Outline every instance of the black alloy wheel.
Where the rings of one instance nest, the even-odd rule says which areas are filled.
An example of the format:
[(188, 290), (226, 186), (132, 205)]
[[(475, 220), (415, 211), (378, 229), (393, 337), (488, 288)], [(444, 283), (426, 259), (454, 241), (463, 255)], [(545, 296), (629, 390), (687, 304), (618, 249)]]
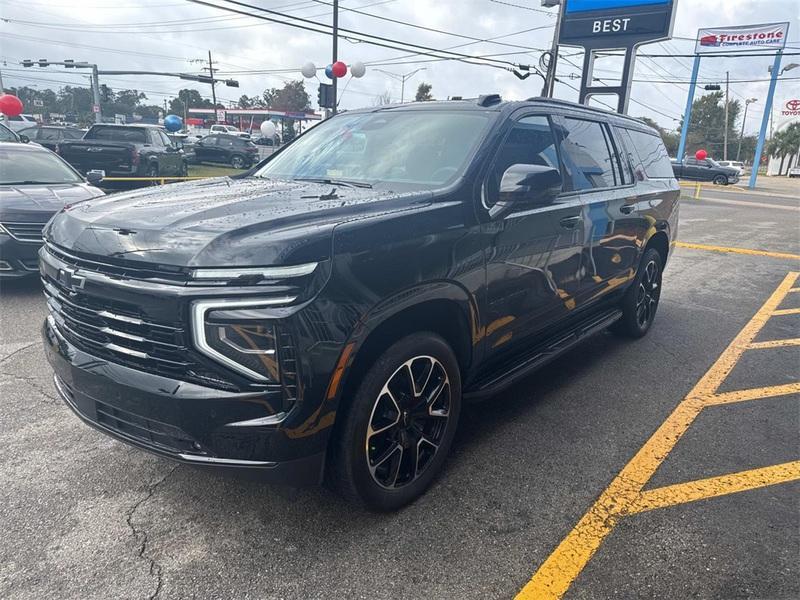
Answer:
[(417, 332), (400, 339), (383, 352), (364, 372), (358, 370), (351, 385), (346, 385), (336, 417), (335, 429), (328, 456), (327, 482), (350, 501), (377, 511), (395, 510), (416, 499), (426, 491), (443, 467), (457, 428), (461, 404), (461, 379), (459, 363), (452, 349), (443, 338), (432, 332)]
[(231, 166), (236, 169), (241, 169), (245, 168), (246, 163), (243, 157), (239, 155), (234, 155), (231, 159)]
[(643, 329), (648, 328), (654, 318), (660, 294), (661, 284), (660, 266), (653, 257), (644, 267), (643, 272), (636, 293), (636, 318), (638, 326)]
[(663, 263), (663, 259), (660, 253), (653, 248), (649, 248), (644, 253), (634, 280), (626, 291), (621, 303), (622, 317), (612, 325), (611, 330), (615, 333), (632, 338), (640, 338), (648, 332), (654, 321), (659, 303), (661, 290)]
[(429, 356), (418, 356), (404, 362), (387, 380), (375, 401), (367, 428), (366, 439), (366, 458), (369, 471), (374, 481), (382, 487), (390, 489), (408, 485), (422, 475), (438, 451), (450, 416), (451, 392), (448, 376), (443, 366), (436, 358)]
[(713, 182), (716, 185), (728, 185), (729, 181), (726, 175), (718, 175), (714, 177)]

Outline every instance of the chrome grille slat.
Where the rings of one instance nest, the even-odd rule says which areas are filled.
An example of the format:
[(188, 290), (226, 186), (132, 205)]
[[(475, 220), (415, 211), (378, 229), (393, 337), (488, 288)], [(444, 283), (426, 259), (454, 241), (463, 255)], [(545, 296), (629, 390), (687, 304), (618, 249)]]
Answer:
[(16, 240), (21, 242), (38, 243), (42, 243), (42, 231), (46, 223), (9, 222), (2, 222), (0, 225)]

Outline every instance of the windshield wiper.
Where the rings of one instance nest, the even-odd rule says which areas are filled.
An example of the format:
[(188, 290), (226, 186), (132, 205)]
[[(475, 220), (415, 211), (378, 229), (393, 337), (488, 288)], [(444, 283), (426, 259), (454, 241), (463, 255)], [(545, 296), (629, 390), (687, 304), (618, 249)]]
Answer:
[(323, 178), (294, 178), (293, 181), (304, 181), (329, 185), (372, 189), (372, 184), (365, 182), (341, 179)]

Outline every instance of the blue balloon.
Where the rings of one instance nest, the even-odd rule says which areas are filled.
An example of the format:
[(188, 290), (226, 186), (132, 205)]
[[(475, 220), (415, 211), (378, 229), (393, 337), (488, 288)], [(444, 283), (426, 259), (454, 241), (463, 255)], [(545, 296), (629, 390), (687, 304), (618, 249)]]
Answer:
[(325, 75), (330, 79), (334, 79), (334, 77), (332, 69), (332, 64), (330, 64), (325, 67)]
[(183, 124), (182, 119), (178, 116), (173, 114), (169, 114), (164, 119), (164, 126), (167, 131), (171, 132), (175, 132), (181, 129)]

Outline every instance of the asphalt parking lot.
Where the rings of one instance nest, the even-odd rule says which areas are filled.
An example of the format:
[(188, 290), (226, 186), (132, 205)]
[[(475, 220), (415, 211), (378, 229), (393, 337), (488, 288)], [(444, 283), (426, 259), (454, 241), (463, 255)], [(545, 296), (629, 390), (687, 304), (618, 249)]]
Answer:
[(83, 425), (57, 398), (38, 337), (46, 306), (37, 281), (4, 285), (0, 297), (0, 524), (0, 597), (7, 599), (89, 598), (513, 598), (755, 598), (800, 598), (797, 560), (800, 555), (800, 405), (800, 184), (768, 194), (710, 188), (682, 205), (680, 240), (666, 271), (658, 318), (648, 337), (633, 343), (602, 334), (502, 395), (464, 410), (457, 442), (442, 479), (418, 502), (392, 515), (358, 512), (325, 489), (287, 490), (179, 466), (120, 444)]

